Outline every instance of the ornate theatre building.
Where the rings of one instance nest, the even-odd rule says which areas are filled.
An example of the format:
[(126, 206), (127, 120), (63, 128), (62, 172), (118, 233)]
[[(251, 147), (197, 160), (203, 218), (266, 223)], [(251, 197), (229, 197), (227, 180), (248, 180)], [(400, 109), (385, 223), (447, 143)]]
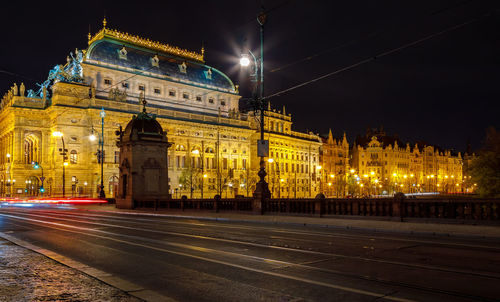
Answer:
[[(259, 161), (256, 150), (256, 142), (259, 137), (259, 124), (254, 117), (255, 112), (241, 113), (238, 106), (240, 98), (237, 87), (224, 73), (205, 64), (203, 48), (200, 53), (186, 50), (107, 28), (104, 21), (104, 27), (94, 36), (89, 35), (88, 48), (70, 53), (65, 64), (55, 66), (38, 91), (27, 90), (24, 84), (14, 84), (1, 100), (0, 119), (0, 196), (38, 196), (42, 185), (47, 196), (98, 196), (102, 180), (106, 197), (113, 197), (117, 190), (120, 160), (116, 131), (142, 110), (140, 101), (146, 100), (148, 112), (154, 114), (173, 144), (166, 154), (169, 172), (168, 187), (174, 198), (183, 195), (209, 198), (217, 194), (229, 197), (240, 195), (251, 196), (258, 178), (257, 174)], [(313, 197), (319, 192), (320, 184), (315, 174), (318, 169), (321, 140), (317, 135), (292, 131), (291, 115), (283, 111), (267, 110), (265, 120), (266, 136), (270, 141), (270, 159), (268, 163), (268, 181), (274, 197)], [(102, 156), (97, 156), (102, 148)]]

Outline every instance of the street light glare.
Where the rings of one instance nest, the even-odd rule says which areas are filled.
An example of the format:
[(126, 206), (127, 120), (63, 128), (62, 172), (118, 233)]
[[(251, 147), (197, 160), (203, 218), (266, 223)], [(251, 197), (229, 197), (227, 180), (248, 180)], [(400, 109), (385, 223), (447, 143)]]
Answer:
[(52, 134), (52, 136), (57, 137), (62, 137), (63, 135), (63, 133), (59, 131), (54, 131)]
[(95, 141), (96, 140), (96, 136), (93, 134), (92, 133), (89, 137), (90, 142), (91, 141)]
[(242, 55), (242, 57), (240, 59), (240, 65), (244, 67), (245, 67), (249, 66), (250, 62), (250, 61), (247, 55)]

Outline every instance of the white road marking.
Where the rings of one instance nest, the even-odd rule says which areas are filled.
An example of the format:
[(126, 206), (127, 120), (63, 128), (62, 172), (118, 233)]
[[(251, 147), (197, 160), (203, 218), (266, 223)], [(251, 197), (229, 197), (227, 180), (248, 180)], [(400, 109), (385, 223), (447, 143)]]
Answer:
[[(384, 294), (343, 286), (317, 281), (295, 276), (287, 275), (279, 273), (257, 269), (221, 260), (212, 259), (187, 253), (178, 251), (174, 251), (166, 249), (143, 244), (128, 241), (100, 235), (83, 232), (73, 231), (65, 229), (59, 229), (61, 230), (100, 238), (135, 246), (178, 255), (208, 262), (220, 264), (245, 270), (281, 278), (289, 279), (306, 283), (345, 291), (394, 301), (409, 302), (414, 300), (387, 296)], [(103, 233), (111, 235), (131, 237), (132, 236), (118, 234), (110, 232), (83, 227), (74, 226), (60, 223), (46, 221), (24, 217), (17, 216), (8, 214), (0, 213), (2, 215), (16, 219), (24, 220), (63, 227), (76, 229), (84, 231), (90, 231)]]

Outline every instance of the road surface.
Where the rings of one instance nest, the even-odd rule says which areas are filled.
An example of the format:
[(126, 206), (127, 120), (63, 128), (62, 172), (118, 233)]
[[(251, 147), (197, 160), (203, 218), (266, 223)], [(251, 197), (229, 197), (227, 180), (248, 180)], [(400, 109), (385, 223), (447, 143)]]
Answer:
[(389, 233), (382, 233), (298, 226), (200, 220), (48, 208), (0, 208), (0, 232), (62, 255), (177, 301), (500, 301), (500, 241), (492, 239), (437, 237)]

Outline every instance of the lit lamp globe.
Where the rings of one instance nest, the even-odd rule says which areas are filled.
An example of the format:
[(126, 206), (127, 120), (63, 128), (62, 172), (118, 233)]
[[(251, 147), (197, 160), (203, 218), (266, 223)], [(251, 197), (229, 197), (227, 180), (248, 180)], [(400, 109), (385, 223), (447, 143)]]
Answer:
[(245, 54), (241, 56), (240, 61), (240, 65), (244, 67), (245, 67), (249, 66), (250, 62), (250, 60), (247, 54), (246, 56)]

